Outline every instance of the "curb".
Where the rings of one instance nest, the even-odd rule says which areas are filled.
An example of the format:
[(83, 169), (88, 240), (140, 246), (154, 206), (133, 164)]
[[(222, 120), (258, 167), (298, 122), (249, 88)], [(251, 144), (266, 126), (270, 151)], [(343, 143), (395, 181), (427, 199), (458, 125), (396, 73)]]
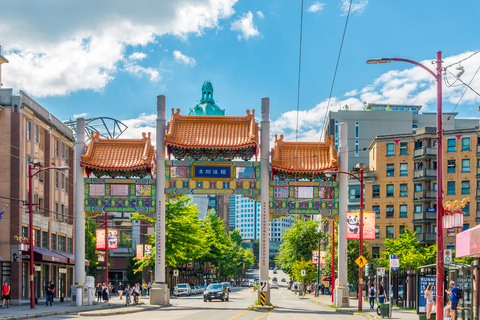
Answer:
[[(77, 309), (75, 310), (62, 311), (52, 312), (48, 312), (35, 314), (16, 316), (10, 316), (0, 317), (0, 319), (12, 319), (19, 320), (28, 319), (32, 319), (50, 316), (64, 315), (77, 313), (81, 310)], [(102, 310), (119, 308), (121, 306), (111, 305), (107, 305), (95, 310), (95, 309), (90, 311), (97, 311)]]
[(147, 305), (149, 306), (140, 306), (128, 307), (118, 308), (118, 310), (101, 310), (87, 311), (78, 313), (79, 318), (80, 317), (85, 317), (106, 316), (128, 314), (158, 309), (163, 307), (161, 306), (153, 306)]
[(325, 307), (335, 311), (337, 313), (353, 315), (359, 315), (364, 317), (368, 319), (382, 320), (384, 319), (376, 315), (371, 315), (367, 313), (360, 312), (354, 311), (356, 312), (350, 312), (345, 310), (337, 309), (333, 308), (326, 304), (318, 301), (313, 300), (309, 300), (313, 303), (317, 303)]

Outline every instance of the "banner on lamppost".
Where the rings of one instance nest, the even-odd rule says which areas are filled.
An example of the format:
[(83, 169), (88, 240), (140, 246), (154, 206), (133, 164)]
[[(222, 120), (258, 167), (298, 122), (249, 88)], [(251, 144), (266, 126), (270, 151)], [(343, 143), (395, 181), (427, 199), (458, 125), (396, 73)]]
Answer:
[[(111, 249), (117, 249), (118, 247), (118, 240), (117, 242), (118, 234), (118, 230), (116, 229), (108, 229), (108, 248)], [(96, 229), (96, 249), (105, 249), (105, 229)]]
[(399, 255), (390, 255), (389, 264), (390, 270), (393, 271), (398, 271), (399, 269)]
[[(137, 244), (136, 247), (136, 259), (139, 260), (148, 255), (151, 254), (152, 250), (152, 245), (150, 244), (144, 244), (146, 245), (141, 244)], [(142, 250), (145, 249), (145, 252)]]
[[(360, 221), (359, 217), (360, 213), (356, 211), (347, 211), (347, 240), (360, 240)], [(363, 240), (375, 240), (375, 212), (363, 212)]]
[(327, 252), (325, 251), (320, 251), (320, 265), (325, 265), (325, 259), (327, 255)]
[(314, 265), (318, 265), (319, 261), (319, 251), (317, 250), (312, 250), (312, 263), (310, 264)]

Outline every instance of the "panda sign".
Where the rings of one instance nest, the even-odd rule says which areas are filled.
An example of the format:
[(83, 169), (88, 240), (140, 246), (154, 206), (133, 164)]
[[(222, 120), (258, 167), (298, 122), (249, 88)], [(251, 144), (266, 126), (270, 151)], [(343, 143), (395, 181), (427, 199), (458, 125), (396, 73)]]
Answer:
[[(359, 212), (348, 211), (347, 214), (347, 240), (359, 240), (360, 236), (360, 227)], [(375, 212), (363, 212), (363, 240), (375, 240)]]

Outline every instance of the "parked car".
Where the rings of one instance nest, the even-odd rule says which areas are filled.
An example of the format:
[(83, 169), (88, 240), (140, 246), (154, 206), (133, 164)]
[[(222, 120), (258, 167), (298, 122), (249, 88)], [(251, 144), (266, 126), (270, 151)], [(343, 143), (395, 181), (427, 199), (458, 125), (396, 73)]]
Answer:
[(286, 282), (286, 280), (287, 279), (283, 278), (282, 277), (281, 282)]
[(277, 274), (277, 270), (275, 268), (273, 271), (273, 274)]
[(195, 295), (200, 294), (200, 288), (197, 286), (195, 286), (194, 289), (194, 293)]
[(277, 277), (273, 277), (272, 281), (275, 282), (277, 282), (277, 280), (278, 282)]
[(174, 295), (177, 296), (177, 297), (182, 295), (189, 296), (192, 294), (192, 290), (189, 284), (187, 283), (180, 283), (182, 284), (177, 284), (174, 289)]
[(253, 279), (251, 279), (247, 282), (249, 283), (248, 286), (250, 287), (254, 287), (255, 284)]
[(215, 283), (208, 285), (208, 286), (203, 294), (204, 300), (204, 302), (209, 301), (213, 299), (218, 299), (222, 301), (228, 301), (229, 299), (229, 293), (227, 288), (225, 284), (223, 283)]
[(244, 280), (241, 285), (243, 287), (248, 287), (249, 285), (249, 281), (248, 280)]
[(230, 291), (231, 293), (231, 286), (229, 282), (222, 282), (227, 288), (229, 293)]
[(272, 281), (270, 288), (273, 289), (279, 289), (278, 283), (276, 281)]

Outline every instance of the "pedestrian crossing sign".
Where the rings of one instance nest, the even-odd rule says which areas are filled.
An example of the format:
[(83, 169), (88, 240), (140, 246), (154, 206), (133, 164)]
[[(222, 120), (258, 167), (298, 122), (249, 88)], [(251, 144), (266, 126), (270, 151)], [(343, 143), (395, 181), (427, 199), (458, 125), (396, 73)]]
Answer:
[(355, 261), (360, 268), (362, 268), (369, 262), (362, 256), (364, 255), (362, 255), (358, 257)]

